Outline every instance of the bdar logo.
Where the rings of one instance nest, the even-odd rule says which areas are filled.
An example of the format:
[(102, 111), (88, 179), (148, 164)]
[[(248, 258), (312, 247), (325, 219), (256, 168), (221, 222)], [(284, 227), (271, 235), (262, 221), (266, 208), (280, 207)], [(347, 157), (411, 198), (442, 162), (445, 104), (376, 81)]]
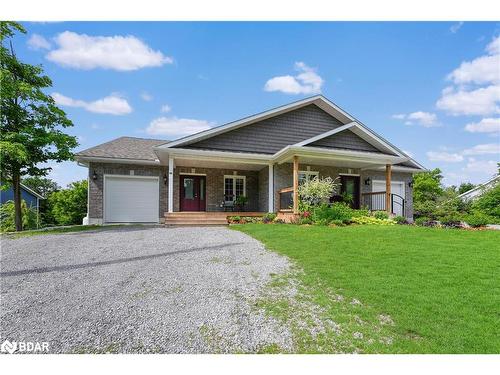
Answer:
[(17, 343), (15, 342), (11, 342), (8, 340), (6, 340), (1, 344), (0, 348), (1, 352), (7, 352), (11, 354), (13, 354), (17, 349)]

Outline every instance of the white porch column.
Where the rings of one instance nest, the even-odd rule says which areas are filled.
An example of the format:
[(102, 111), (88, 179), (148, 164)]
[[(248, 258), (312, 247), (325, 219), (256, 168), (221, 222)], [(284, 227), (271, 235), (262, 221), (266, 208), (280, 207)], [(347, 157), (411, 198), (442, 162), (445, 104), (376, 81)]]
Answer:
[(271, 162), (268, 166), (268, 212), (271, 212), (270, 213), (274, 212), (274, 166)]
[(171, 213), (173, 212), (173, 206), (174, 198), (173, 200), (174, 178), (174, 160), (173, 156), (169, 156), (168, 175), (168, 212)]

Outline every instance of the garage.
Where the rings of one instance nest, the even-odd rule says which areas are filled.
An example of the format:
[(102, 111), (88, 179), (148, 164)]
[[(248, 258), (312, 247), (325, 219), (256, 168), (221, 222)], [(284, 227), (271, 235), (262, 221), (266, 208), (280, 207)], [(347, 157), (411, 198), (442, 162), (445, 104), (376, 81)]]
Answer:
[(104, 222), (111, 223), (147, 223), (158, 222), (159, 214), (159, 177), (137, 176), (118, 176), (104, 175)]

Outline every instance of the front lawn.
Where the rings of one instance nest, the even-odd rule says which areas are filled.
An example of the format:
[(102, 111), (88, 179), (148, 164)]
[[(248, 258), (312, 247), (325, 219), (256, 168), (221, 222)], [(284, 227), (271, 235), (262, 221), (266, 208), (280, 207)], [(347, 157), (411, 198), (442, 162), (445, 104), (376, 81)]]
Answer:
[[(346, 298), (356, 300), (376, 313), (372, 316), (390, 317), (390, 324), (383, 325), (384, 334), (390, 333), (391, 339), (388, 345), (365, 344), (360, 346), (362, 352), (425, 353), (500, 353), (500, 231), (473, 231), (426, 228), (407, 226), (356, 226), (340, 227), (246, 224), (231, 227), (250, 235), (263, 242), (268, 248), (291, 258), (304, 272), (300, 277), (318, 303), (324, 307), (334, 321), (349, 321), (348, 317), (339, 317), (338, 314), (355, 314), (350, 310), (335, 308), (327, 289), (338, 291)], [(362, 328), (361, 317), (369, 322), (368, 314), (363, 318), (361, 310), (356, 318)], [(317, 351), (310, 345), (304, 347), (306, 351)], [(376, 328), (372, 333), (382, 329)]]

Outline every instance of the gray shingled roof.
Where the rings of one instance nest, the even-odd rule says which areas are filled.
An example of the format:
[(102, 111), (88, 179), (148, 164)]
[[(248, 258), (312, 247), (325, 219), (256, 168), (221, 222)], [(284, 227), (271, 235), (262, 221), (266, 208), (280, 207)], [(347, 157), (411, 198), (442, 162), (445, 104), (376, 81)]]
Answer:
[(76, 153), (76, 156), (87, 157), (114, 158), (148, 160), (157, 160), (157, 157), (152, 147), (167, 143), (169, 142), (165, 140), (128, 137), (121, 137), (110, 141)]

